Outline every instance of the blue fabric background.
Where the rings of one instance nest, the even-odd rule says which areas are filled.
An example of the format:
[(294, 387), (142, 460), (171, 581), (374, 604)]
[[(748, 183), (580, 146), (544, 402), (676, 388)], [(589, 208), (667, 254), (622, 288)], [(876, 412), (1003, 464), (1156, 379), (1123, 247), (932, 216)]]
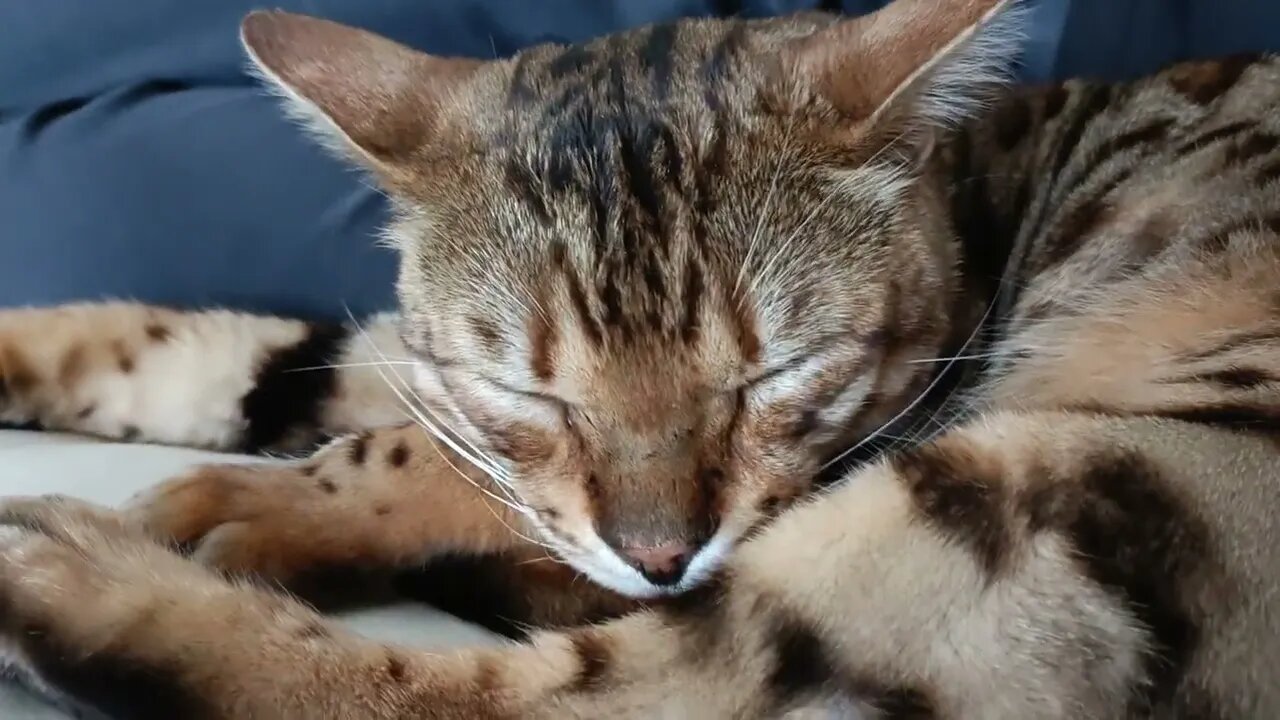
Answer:
[[(114, 297), (181, 306), (220, 305), (299, 316), (332, 318), (391, 307), (395, 258), (373, 242), (385, 212), (381, 198), (356, 175), (319, 151), (281, 117), (274, 102), (247, 78), (237, 40), (237, 23), (259, 0), (12, 0), (0, 3), (0, 307)], [(884, 3), (872, 0), (274, 0), (267, 5), (360, 25), (434, 53), (479, 56), (503, 55), (543, 40), (578, 40), (630, 26), (687, 15), (730, 14), (767, 15), (820, 6), (862, 13)], [(1273, 0), (1038, 0), (1025, 73), (1030, 80), (1082, 72), (1119, 77), (1150, 69), (1170, 59), (1248, 49), (1280, 48), (1280, 5)]]

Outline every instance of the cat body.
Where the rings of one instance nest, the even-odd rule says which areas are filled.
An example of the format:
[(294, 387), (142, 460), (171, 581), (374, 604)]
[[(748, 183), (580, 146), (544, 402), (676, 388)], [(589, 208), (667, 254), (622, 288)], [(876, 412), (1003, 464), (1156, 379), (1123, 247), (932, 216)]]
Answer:
[[(328, 442), (307, 459), (256, 467), (206, 466), (148, 492), (117, 513), (62, 498), (6, 500), (0, 524), (0, 656), (41, 689), (122, 717), (771, 717), (811, 705), (894, 718), (1254, 718), (1280, 715), (1276, 462), (1280, 391), (1276, 291), (1280, 284), (1280, 60), (1242, 57), (1182, 64), (1137, 82), (999, 89), (1017, 45), (1017, 3), (902, 0), (865, 19), (812, 14), (765, 21), (683, 21), (491, 63), (427, 57), (360, 31), (286, 14), (253, 14), (243, 28), (250, 54), (299, 115), (378, 178), (401, 211), (387, 234), (402, 252), (399, 313), (337, 328), (223, 312), (184, 313), (121, 303), (0, 312), (1, 418), (122, 438), (251, 451), (297, 451)], [(287, 597), (224, 580), (203, 565), (307, 588), (333, 569), (412, 568), (427, 562), (427, 594), (460, 606), (458, 584), (488, 595), (493, 616), (559, 630), (507, 648), (432, 657), (350, 636)]]

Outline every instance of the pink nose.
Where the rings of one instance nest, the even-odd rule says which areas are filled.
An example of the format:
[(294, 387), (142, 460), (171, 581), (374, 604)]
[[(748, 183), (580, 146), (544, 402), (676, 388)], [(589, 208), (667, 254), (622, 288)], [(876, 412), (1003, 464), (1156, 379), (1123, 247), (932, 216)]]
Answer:
[(683, 576), (691, 553), (689, 545), (679, 542), (671, 542), (656, 546), (646, 547), (626, 547), (622, 549), (623, 556), (631, 561), (636, 568), (649, 580), (655, 584), (664, 585), (674, 584)]

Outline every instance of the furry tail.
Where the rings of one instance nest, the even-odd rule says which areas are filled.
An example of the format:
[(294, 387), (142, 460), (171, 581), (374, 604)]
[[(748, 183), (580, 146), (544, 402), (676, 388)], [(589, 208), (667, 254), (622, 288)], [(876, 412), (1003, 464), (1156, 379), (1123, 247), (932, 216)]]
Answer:
[(409, 380), (408, 354), (395, 331), (393, 315), (377, 316), (363, 326), (321, 324), (225, 311), (181, 312), (125, 302), (0, 311), (0, 422), (96, 435), (108, 438), (251, 452), (301, 452), (332, 436), (404, 421), (403, 407), (393, 387)]

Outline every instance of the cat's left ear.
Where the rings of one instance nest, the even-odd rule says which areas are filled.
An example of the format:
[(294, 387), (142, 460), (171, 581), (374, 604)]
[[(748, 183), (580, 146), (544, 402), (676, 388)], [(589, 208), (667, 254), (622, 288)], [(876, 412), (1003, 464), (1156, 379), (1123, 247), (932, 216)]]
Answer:
[(896, 0), (875, 13), (839, 22), (791, 44), (781, 58), (788, 86), (820, 96), (862, 139), (883, 140), (906, 137), (932, 137), (931, 130), (961, 121), (978, 109), (997, 87), (1009, 81), (1023, 38), (1026, 5), (1018, 0)]
[(440, 141), (452, 119), (466, 114), (459, 102), (464, 87), (485, 63), (474, 59), (439, 57), (422, 53), (372, 33), (319, 18), (274, 11), (257, 11), (246, 16), (241, 27), (242, 42), (259, 73), (288, 100), (286, 107), (316, 133), (322, 143), (376, 171), (388, 172), (405, 163), (424, 146)]

